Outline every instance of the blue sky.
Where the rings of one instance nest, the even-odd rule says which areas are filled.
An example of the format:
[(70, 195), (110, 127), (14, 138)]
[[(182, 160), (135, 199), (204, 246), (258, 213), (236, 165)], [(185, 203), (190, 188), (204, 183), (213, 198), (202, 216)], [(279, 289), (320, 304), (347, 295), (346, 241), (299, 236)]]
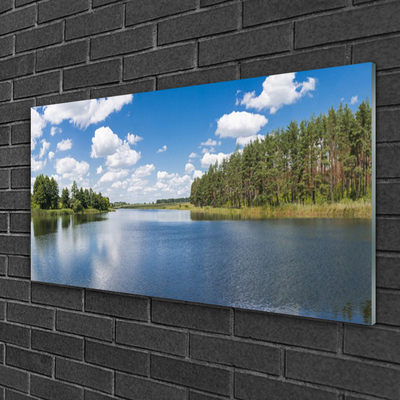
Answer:
[(340, 102), (347, 103), (354, 111), (367, 96), (371, 100), (371, 63), (354, 65), (189, 87), (33, 108), (31, 112), (32, 186), (36, 176), (41, 173), (56, 177), (60, 188), (71, 187), (73, 180), (77, 181), (79, 187), (89, 187), (109, 197), (111, 202), (122, 201), (133, 203), (151, 202), (163, 198), (189, 197), (192, 180), (207, 171), (209, 164), (228, 156), (237, 146), (241, 147), (257, 137), (261, 138), (276, 128), (287, 126), (292, 119), (307, 119), (313, 114), (326, 113), (331, 106), (338, 107)]

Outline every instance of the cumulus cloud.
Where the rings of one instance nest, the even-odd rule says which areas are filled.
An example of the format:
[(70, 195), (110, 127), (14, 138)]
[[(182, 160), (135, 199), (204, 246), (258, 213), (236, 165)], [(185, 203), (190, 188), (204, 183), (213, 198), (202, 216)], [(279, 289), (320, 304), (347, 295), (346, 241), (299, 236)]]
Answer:
[(122, 140), (108, 127), (102, 127), (96, 129), (94, 137), (92, 139), (92, 145), (91, 158), (96, 158), (105, 157), (112, 154), (116, 152), (116, 151), (122, 144)]
[(156, 170), (155, 169), (155, 166), (152, 164), (146, 164), (146, 165), (138, 167), (134, 172), (132, 176), (138, 178), (142, 178), (151, 175), (152, 171)]
[(166, 151), (167, 150), (167, 146), (165, 145), (163, 146), (161, 146), (163, 147), (159, 149), (158, 148), (157, 153), (161, 153)]
[(55, 136), (57, 134), (62, 133), (62, 129), (58, 127), (56, 127), (52, 126), (50, 132), (51, 136)]
[(201, 145), (202, 146), (217, 146), (217, 141), (213, 140), (210, 137), (206, 142), (202, 142)]
[(141, 157), (141, 153), (131, 149), (128, 142), (124, 142), (120, 147), (116, 149), (115, 153), (107, 156), (106, 163), (107, 167), (112, 168), (118, 168), (131, 166), (136, 164)]
[(350, 103), (353, 105), (357, 103), (358, 103), (358, 95), (354, 95), (356, 96), (352, 96), (351, 99)]
[(193, 179), (200, 178), (203, 176), (203, 172), (200, 170), (195, 170), (193, 174)]
[(219, 152), (221, 153), (216, 154), (206, 153), (201, 160), (201, 166), (204, 168), (206, 168), (210, 166), (210, 165), (214, 165), (218, 160), (218, 164), (221, 164), (224, 159), (229, 157), (230, 155), (231, 154), (226, 154)]
[(48, 159), (51, 161), (55, 154), (54, 152), (50, 151), (48, 155)]
[(123, 178), (128, 175), (129, 171), (127, 170), (122, 169), (118, 171), (109, 171), (104, 174), (100, 179), (98, 183), (109, 182), (111, 182), (119, 180)]
[(96, 170), (97, 174), (101, 174), (103, 170), (102, 166), (100, 165)]
[(71, 157), (66, 157), (61, 159), (57, 159), (55, 163), (56, 172), (64, 178), (69, 179), (72, 181), (74, 180), (78, 181), (82, 181), (82, 176), (86, 174), (89, 170), (89, 165), (86, 161), (79, 162)]
[(128, 143), (132, 145), (136, 145), (139, 141), (143, 140), (143, 138), (137, 135), (132, 134), (128, 133), (127, 138)]
[(252, 136), (256, 134), (268, 123), (268, 119), (264, 116), (259, 114), (255, 114), (244, 111), (240, 112), (233, 111), (229, 114), (223, 115), (217, 122), (217, 126), (216, 135), (218, 135), (222, 138), (226, 138), (230, 137), (232, 138), (245, 137)]
[(157, 179), (159, 180), (163, 180), (170, 179), (177, 176), (179, 174), (170, 173), (172, 174), (170, 174), (165, 171), (158, 171), (157, 174)]
[(75, 102), (52, 105), (44, 107), (44, 112), (43, 116), (44, 120), (49, 122), (53, 125), (59, 125), (62, 121), (67, 120), (72, 124), (76, 126), (80, 129), (86, 129), (89, 125), (98, 123), (104, 121), (111, 113), (120, 111), (123, 106), (132, 102), (133, 96), (131, 95), (127, 95), (95, 100), (97, 99)]
[(38, 139), (43, 136), (43, 130), (46, 125), (46, 122), (37, 111), (33, 108), (31, 108), (31, 150), (34, 150)]
[(278, 75), (270, 76), (266, 78), (262, 85), (263, 89), (261, 93), (257, 96), (255, 92), (256, 91), (245, 93), (240, 103), (241, 105), (245, 105), (246, 109), (253, 108), (259, 111), (264, 110), (269, 110), (271, 114), (275, 114), (283, 105), (289, 105), (294, 103), (307, 94), (315, 90), (316, 78), (308, 77), (306, 81), (302, 82), (295, 81), (296, 73), (287, 73)]
[(72, 140), (70, 139), (66, 139), (64, 140), (63, 140), (57, 144), (57, 151), (63, 151), (70, 150), (72, 147)]
[(35, 157), (31, 157), (31, 167), (32, 171), (36, 172), (42, 170), (45, 166), (47, 162), (47, 159), (46, 159), (43, 161), (37, 161)]
[(188, 163), (185, 166), (185, 172), (188, 174), (192, 173), (195, 169), (196, 168), (192, 165), (194, 164)]
[(192, 152), (189, 156), (189, 158), (197, 158), (200, 156), (194, 152)]
[(48, 142), (44, 139), (41, 140), (42, 146), (40, 150), (39, 157), (41, 160), (48, 150), (50, 146), (50, 142)]
[(257, 135), (246, 137), (240, 137), (236, 139), (236, 144), (240, 146), (245, 146), (250, 143), (256, 140), (257, 139), (260, 141), (264, 139), (266, 137), (264, 136), (259, 134)]
[(214, 147), (209, 147), (211, 148), (203, 148), (202, 150), (202, 154), (204, 154), (208, 152), (211, 153), (215, 153), (215, 151)]

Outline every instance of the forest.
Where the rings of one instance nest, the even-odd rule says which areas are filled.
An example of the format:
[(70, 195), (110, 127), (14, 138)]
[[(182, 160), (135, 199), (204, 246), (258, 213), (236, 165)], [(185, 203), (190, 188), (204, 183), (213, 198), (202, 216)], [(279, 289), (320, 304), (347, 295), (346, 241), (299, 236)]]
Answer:
[(109, 210), (110, 206), (109, 199), (101, 194), (94, 192), (91, 188), (89, 189), (78, 188), (76, 181), (74, 181), (71, 188), (71, 192), (66, 188), (62, 189), (61, 198), (59, 195), (59, 189), (57, 181), (52, 177), (50, 178), (41, 174), (36, 177), (33, 188), (33, 193), (31, 199), (31, 209), (51, 210), (64, 209), (71, 209), (75, 212), (80, 212), (86, 209), (95, 209), (101, 211)]
[(354, 113), (347, 104), (336, 109), (331, 107), (326, 114), (315, 115), (299, 123), (293, 119), (288, 126), (271, 131), (261, 140), (256, 140), (245, 146), (242, 151), (238, 148), (220, 164), (211, 165), (207, 173), (193, 181), (191, 188), (190, 202), (197, 207), (237, 208), (263, 206), (279, 206), (285, 204), (293, 204), (306, 205), (339, 203), (343, 201), (371, 200), (372, 142), (371, 124), (372, 114), (368, 98), (360, 104)]

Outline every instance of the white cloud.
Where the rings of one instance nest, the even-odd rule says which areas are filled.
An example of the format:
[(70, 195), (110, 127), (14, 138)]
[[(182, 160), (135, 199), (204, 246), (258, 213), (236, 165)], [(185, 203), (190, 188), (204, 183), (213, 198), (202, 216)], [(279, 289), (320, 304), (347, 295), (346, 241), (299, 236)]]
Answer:
[(72, 147), (72, 140), (70, 139), (66, 139), (64, 140), (63, 140), (57, 144), (57, 151), (63, 151), (70, 150)]
[(209, 153), (215, 153), (215, 151), (214, 147), (209, 147), (211, 148), (203, 148), (202, 150), (202, 154)]
[(161, 153), (166, 151), (167, 150), (167, 146), (165, 145), (163, 146), (161, 146), (163, 147), (159, 149), (158, 148), (157, 153)]
[(100, 165), (96, 170), (97, 174), (101, 174), (103, 170), (102, 166)]
[(151, 172), (155, 170), (155, 166), (152, 164), (146, 164), (146, 165), (138, 167), (134, 172), (132, 176), (136, 178), (140, 178), (145, 177), (151, 175)]
[(95, 100), (97, 99), (83, 101), (52, 105), (44, 107), (44, 113), (43, 118), (53, 125), (57, 125), (66, 120), (78, 127), (80, 129), (86, 129), (89, 125), (98, 123), (105, 120), (111, 113), (120, 111), (123, 106), (132, 102), (133, 96), (131, 95), (126, 95)]
[(202, 177), (204, 173), (203, 172), (199, 170), (195, 170), (193, 174), (193, 179), (200, 178)]
[(203, 158), (201, 160), (201, 166), (204, 168), (211, 166), (209, 165), (214, 165), (217, 160), (220, 165), (224, 159), (229, 157), (230, 155), (231, 154), (226, 154), (219, 152), (221, 153), (216, 154), (212, 154), (208, 153), (204, 154)]
[(137, 163), (137, 162), (141, 157), (141, 153), (134, 150), (130, 149), (128, 142), (124, 142), (116, 151), (114, 154), (107, 156), (106, 165), (110, 168), (118, 168), (131, 166)]
[(158, 171), (157, 174), (157, 179), (160, 180), (164, 180), (171, 179), (179, 175), (177, 174), (172, 173), (170, 174), (165, 171)]
[(353, 96), (351, 98), (351, 102), (349, 102), (353, 105), (357, 103), (358, 103), (358, 95)]
[(194, 152), (192, 152), (189, 156), (189, 158), (197, 158), (200, 156)]
[(260, 141), (264, 139), (266, 137), (264, 136), (259, 134), (257, 135), (246, 137), (240, 137), (236, 139), (236, 144), (240, 146), (245, 146), (250, 143), (256, 140), (257, 139)]
[(206, 142), (202, 142), (201, 145), (202, 146), (215, 146), (217, 145), (217, 141), (213, 140), (210, 137)]
[(185, 167), (185, 172), (189, 174), (193, 172), (195, 169), (196, 168), (192, 165), (194, 164), (188, 163), (187, 163)]
[(56, 172), (64, 178), (72, 180), (82, 181), (82, 176), (86, 174), (89, 170), (89, 165), (86, 161), (79, 162), (71, 157), (66, 157), (61, 159), (57, 159), (55, 163)]
[(54, 152), (50, 151), (48, 155), (48, 159), (51, 161), (55, 154)]
[(122, 140), (108, 127), (102, 127), (96, 129), (94, 137), (92, 139), (92, 145), (91, 158), (96, 158), (105, 157), (111, 155), (116, 152), (116, 151), (122, 144)]
[(39, 157), (41, 160), (48, 150), (50, 146), (50, 142), (48, 142), (44, 139), (41, 140), (42, 146), (40, 150)]
[(53, 127), (55, 126), (51, 127), (51, 131), (50, 132), (51, 136), (53, 136), (58, 133), (62, 133), (62, 129), (58, 127)]
[(216, 135), (219, 135), (221, 138), (225, 138), (229, 137), (234, 138), (252, 136), (258, 133), (262, 127), (263, 127), (268, 123), (268, 119), (263, 116), (264, 115), (250, 113), (245, 111), (239, 112), (233, 111), (232, 113), (223, 115), (217, 122), (217, 126)]
[(288, 105), (292, 104), (308, 93), (315, 90), (316, 79), (311, 77), (307, 77), (307, 81), (301, 82), (296, 82), (295, 79), (296, 73), (286, 73), (267, 77), (263, 83), (263, 90), (257, 97), (255, 91), (251, 92), (245, 93), (240, 104), (246, 106), (246, 109), (253, 108), (259, 111), (262, 110), (269, 110), (271, 114), (275, 114), (283, 105)]
[(122, 169), (118, 171), (110, 171), (105, 173), (100, 179), (98, 183), (109, 182), (117, 181), (123, 178), (128, 175), (129, 171), (127, 170)]
[(128, 143), (132, 145), (136, 145), (139, 141), (143, 140), (143, 138), (137, 135), (132, 134), (128, 133), (127, 138)]
[(46, 125), (46, 123), (41, 116), (35, 109), (31, 108), (31, 150), (34, 150), (38, 139), (43, 136), (43, 130)]
[(31, 167), (32, 171), (36, 172), (43, 169), (45, 166), (47, 162), (47, 159), (46, 159), (43, 161), (38, 161), (33, 157), (31, 157)]

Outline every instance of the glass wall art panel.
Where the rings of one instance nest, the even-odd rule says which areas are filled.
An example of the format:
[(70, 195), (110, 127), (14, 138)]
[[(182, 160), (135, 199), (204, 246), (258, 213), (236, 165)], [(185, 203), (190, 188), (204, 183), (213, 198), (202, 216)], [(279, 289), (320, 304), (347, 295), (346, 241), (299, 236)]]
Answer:
[(364, 324), (375, 324), (375, 66), (369, 62), (354, 65), (284, 74), (31, 108), (31, 238), (32, 280), (177, 300)]

